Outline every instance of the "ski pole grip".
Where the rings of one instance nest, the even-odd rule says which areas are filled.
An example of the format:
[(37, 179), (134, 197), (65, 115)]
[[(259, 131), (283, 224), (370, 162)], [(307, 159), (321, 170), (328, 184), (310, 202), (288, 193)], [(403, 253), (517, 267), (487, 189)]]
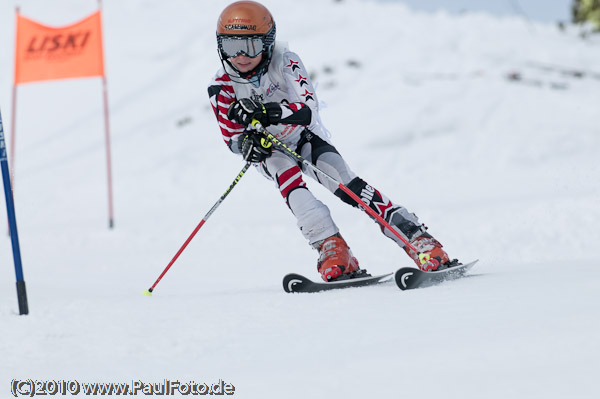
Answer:
[(257, 119), (253, 119), (250, 124), (259, 132), (264, 132), (265, 130), (261, 123)]

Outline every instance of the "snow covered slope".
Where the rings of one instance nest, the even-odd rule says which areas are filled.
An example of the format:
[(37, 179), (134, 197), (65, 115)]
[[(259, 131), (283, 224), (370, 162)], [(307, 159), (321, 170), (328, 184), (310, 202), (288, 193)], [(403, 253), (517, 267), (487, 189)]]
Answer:
[[(356, 172), (419, 216), (454, 258), (481, 259), (469, 278), (433, 288), (404, 292), (390, 285), (311, 295), (285, 295), (280, 284), (284, 273), (297, 272), (316, 278), (316, 254), (304, 241), (278, 192), (254, 171), (248, 173), (202, 229), (149, 298), (142, 296), (244, 164), (224, 147), (206, 95), (206, 85), (219, 66), (213, 31), (223, 1), (104, 0), (104, 29), (111, 115), (116, 228), (108, 230), (101, 87), (98, 78), (19, 86), (15, 173), (15, 201), (31, 315), (18, 317), (9, 236), (0, 237), (0, 394), (8, 398), (12, 379), (75, 380), (82, 382), (217, 382), (220, 378), (234, 385), (236, 398), (598, 398), (600, 394), (595, 378), (600, 367), (600, 297), (600, 265), (596, 248), (600, 239), (600, 180), (598, 110), (600, 99), (600, 39), (580, 40), (573, 29), (561, 34), (554, 26), (479, 14), (456, 16), (415, 12), (401, 5), (363, 1), (265, 1), (278, 22), (278, 39), (288, 41), (316, 77), (319, 99), (327, 104), (321, 115), (336, 145)], [(362, 266), (374, 273), (390, 272), (412, 263), (366, 216), (339, 201), (311, 180), (307, 184), (328, 206)], [(5, 128), (9, 132), (15, 0), (0, 3), (0, 41), (6, 51), (0, 52), (0, 102)], [(93, 12), (97, 2), (32, 0), (21, 4), (21, 13), (49, 25), (66, 25)], [(561, 69), (584, 71), (580, 79)], [(2, 195), (0, 223), (5, 219)]]

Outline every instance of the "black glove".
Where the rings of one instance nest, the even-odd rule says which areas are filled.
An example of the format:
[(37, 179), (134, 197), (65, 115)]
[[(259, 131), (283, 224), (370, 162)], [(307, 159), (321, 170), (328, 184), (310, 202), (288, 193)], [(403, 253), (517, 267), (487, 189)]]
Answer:
[(238, 142), (238, 147), (244, 159), (245, 160), (254, 163), (260, 163), (270, 156), (272, 152), (272, 143), (266, 139), (264, 135), (253, 132), (245, 132)]
[(227, 113), (228, 118), (233, 121), (244, 126), (248, 126), (254, 118), (259, 121), (263, 127), (276, 124), (281, 120), (282, 111), (280, 105), (274, 102), (264, 104), (247, 98), (243, 98), (231, 104)]

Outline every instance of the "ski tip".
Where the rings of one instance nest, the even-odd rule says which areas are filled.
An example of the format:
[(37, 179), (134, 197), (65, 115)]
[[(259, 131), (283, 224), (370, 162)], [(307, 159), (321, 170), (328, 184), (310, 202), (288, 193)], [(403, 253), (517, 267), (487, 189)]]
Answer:
[(311, 280), (309, 280), (304, 276), (297, 274), (293, 273), (285, 276), (283, 280), (283, 285), (284, 291), (288, 293), (292, 293), (295, 292), (295, 286), (300, 286), (306, 282)]

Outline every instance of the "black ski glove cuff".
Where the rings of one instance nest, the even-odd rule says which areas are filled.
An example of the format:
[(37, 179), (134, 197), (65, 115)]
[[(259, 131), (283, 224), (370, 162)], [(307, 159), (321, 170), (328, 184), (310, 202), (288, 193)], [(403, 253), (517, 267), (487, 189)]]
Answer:
[(279, 103), (274, 102), (264, 103), (264, 109), (266, 113), (267, 121), (267, 125), (263, 125), (265, 126), (278, 124), (281, 120), (282, 114), (282, 109)]

